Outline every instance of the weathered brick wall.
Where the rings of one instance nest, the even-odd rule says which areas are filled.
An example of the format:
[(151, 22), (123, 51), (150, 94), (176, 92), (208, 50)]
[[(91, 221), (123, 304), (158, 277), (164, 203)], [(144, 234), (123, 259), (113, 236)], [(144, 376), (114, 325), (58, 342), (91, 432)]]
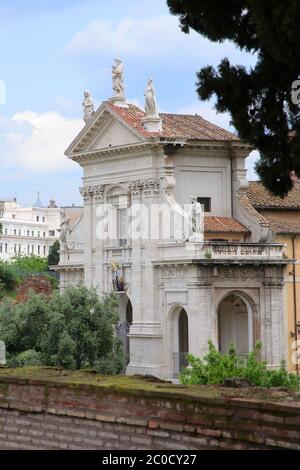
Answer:
[(20, 380), (13, 378), (0, 378), (0, 449), (7, 449), (172, 449), (246, 449), (277, 448), (300, 449), (300, 404), (283, 402), (278, 403), (246, 399), (231, 399), (197, 398), (176, 393), (137, 391), (119, 391), (88, 385), (58, 384), (32, 380)]

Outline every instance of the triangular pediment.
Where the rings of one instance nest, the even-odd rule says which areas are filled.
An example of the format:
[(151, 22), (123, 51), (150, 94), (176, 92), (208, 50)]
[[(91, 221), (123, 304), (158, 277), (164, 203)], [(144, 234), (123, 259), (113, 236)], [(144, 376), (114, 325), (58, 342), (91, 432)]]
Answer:
[(98, 150), (113, 149), (114, 147), (119, 148), (125, 146), (138, 144), (144, 142), (144, 139), (133, 129), (115, 115), (108, 109), (106, 107), (104, 102), (96, 112), (92, 119), (86, 125), (74, 140), (66, 151), (65, 154), (70, 157), (80, 154), (94, 152)]

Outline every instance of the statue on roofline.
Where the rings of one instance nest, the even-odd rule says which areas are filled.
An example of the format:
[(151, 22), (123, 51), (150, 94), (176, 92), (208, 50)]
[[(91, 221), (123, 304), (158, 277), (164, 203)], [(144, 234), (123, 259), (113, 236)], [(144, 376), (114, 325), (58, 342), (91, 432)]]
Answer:
[(124, 97), (124, 66), (120, 58), (115, 58), (115, 63), (112, 68), (113, 92), (114, 91), (115, 96), (120, 97)]

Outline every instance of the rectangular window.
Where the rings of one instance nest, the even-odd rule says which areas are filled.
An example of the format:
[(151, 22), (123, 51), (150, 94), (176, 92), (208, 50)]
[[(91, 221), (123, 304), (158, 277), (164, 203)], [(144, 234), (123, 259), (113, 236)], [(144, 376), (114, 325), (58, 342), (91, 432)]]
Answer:
[(36, 216), (36, 221), (39, 222), (39, 216)]
[(40, 255), (40, 246), (36, 247), (38, 248), (37, 252), (38, 250), (38, 255)]
[(55, 230), (49, 230), (49, 235), (50, 237), (55, 236)]
[(15, 232), (12, 234), (17, 235), (17, 230), (15, 228), (13, 232)]
[(125, 208), (119, 208), (117, 214), (117, 230), (119, 242), (119, 246), (126, 246), (127, 244), (127, 209)]
[(9, 252), (8, 251), (8, 245), (9, 244), (5, 243), (5, 253)]
[(211, 198), (207, 197), (198, 197), (197, 200), (201, 205), (204, 212), (211, 212)]
[(21, 230), (19, 230), (18, 233), (19, 236), (21, 236)]
[(2, 244), (0, 244), (0, 253), (2, 253)]
[(34, 237), (34, 231), (32, 231), (31, 234), (32, 237)]

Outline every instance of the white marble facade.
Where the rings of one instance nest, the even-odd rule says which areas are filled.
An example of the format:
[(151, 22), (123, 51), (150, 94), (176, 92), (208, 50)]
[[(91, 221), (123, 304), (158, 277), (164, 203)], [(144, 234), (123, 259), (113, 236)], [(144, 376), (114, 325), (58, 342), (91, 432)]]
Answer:
[[(149, 132), (143, 122), (145, 116), (139, 108), (126, 104), (118, 107), (113, 101), (106, 101), (93, 114), (66, 152), (66, 156), (77, 162), (83, 169), (83, 185), (81, 192), (84, 203), (84, 212), (70, 231), (69, 242), (61, 252), (60, 271), (62, 289), (80, 282), (96, 287), (100, 294), (113, 290), (113, 274), (119, 271), (120, 324), (127, 325), (124, 343), (128, 353), (127, 374), (151, 374), (166, 378), (175, 377), (184, 363), (184, 355), (188, 351), (201, 356), (207, 351), (207, 342), (210, 338), (221, 350), (230, 340), (234, 339), (241, 354), (253, 349), (255, 342), (261, 339), (263, 346), (262, 355), (272, 367), (278, 366), (286, 354), (283, 340), (286, 326), (284, 320), (283, 245), (272, 244), (271, 235), (243, 199), (247, 183), (244, 162), (251, 149), (228, 133), (219, 138), (212, 133), (207, 139), (199, 132), (199, 136), (173, 135), (167, 126), (168, 115), (160, 115), (162, 130)], [(190, 202), (191, 195), (210, 199), (210, 215), (237, 219), (249, 232), (243, 239), (228, 243), (208, 240), (194, 244), (171, 236), (162, 240), (160, 228), (153, 237), (132, 237), (128, 231), (130, 208), (140, 202), (148, 208), (169, 203), (171, 197), (182, 207)], [(101, 209), (108, 201), (114, 208), (116, 217), (101, 224)], [(104, 237), (102, 232), (109, 230), (109, 223), (116, 224), (114, 237)]]

